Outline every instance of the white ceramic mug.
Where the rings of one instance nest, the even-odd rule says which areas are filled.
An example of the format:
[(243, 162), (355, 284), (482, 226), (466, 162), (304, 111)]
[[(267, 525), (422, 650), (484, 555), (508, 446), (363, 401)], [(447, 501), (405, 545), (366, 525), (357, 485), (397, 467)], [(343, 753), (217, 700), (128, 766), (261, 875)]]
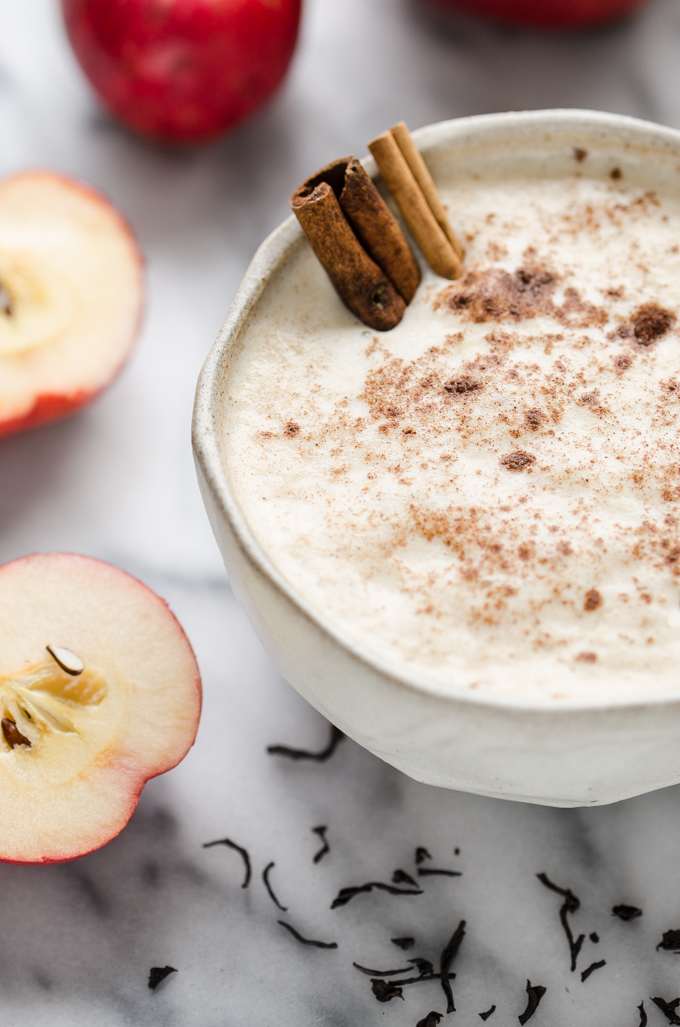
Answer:
[[(193, 435), (199, 482), (207, 511), (235, 591), (272, 660), (287, 680), (321, 713), (363, 746), (415, 779), (443, 787), (557, 806), (593, 805), (607, 803), (680, 782), (680, 692), (660, 699), (590, 704), (505, 700), (475, 696), (461, 689), (444, 692), (441, 686), (364, 650), (325, 617), (322, 610), (311, 607), (282, 576), (257, 541), (235, 497), (220, 449), (229, 386), (230, 356), (241, 344), (244, 330), (273, 279), (297, 248), (307, 245), (294, 217), (288, 218), (259, 248), (201, 373), (196, 394)], [(557, 110), (480, 116), (435, 124), (413, 134), (437, 182), (452, 166), (514, 154), (528, 173), (561, 173), (577, 147), (587, 150), (594, 165), (613, 161), (623, 167), (654, 168), (655, 175), (671, 179), (680, 173), (680, 133), (630, 118), (594, 112)], [(373, 176), (377, 168), (370, 158), (364, 163)]]

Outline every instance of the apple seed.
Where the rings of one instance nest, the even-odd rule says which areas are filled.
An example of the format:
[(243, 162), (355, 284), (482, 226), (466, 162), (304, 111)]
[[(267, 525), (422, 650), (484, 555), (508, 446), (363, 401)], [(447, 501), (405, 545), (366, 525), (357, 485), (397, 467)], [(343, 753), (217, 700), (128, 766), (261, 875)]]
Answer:
[(5, 740), (8, 745), (12, 749), (18, 745), (22, 745), (31, 747), (31, 741), (22, 734), (17, 727), (15, 722), (11, 718), (6, 716), (1, 719), (2, 732)]
[(46, 649), (62, 670), (73, 676), (80, 675), (83, 671), (85, 666), (83, 662), (79, 657), (69, 650), (63, 647), (46, 645)]
[(9, 315), (13, 314), (10, 294), (0, 281), (0, 312)]

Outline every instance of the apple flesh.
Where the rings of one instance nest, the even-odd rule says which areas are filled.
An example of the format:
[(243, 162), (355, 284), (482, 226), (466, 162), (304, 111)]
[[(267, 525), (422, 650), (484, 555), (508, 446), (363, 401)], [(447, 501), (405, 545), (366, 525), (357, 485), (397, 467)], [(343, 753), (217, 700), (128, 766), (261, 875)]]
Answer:
[(116, 0), (61, 0), (68, 37), (81, 66), (104, 106), (117, 118), (145, 136), (164, 141), (194, 143), (213, 138), (254, 112), (274, 93), (284, 77), (296, 45), (300, 17), (300, 0)]
[(99, 848), (120, 832), (134, 811), (145, 781), (176, 766), (194, 742), (200, 714), (201, 686), (196, 660), (185, 634), (163, 600), (131, 576), (110, 565), (91, 558), (59, 553), (26, 557), (0, 567), (0, 857), (0, 861), (25, 864), (56, 863), (71, 860)]
[(437, 0), (442, 5), (468, 11), (474, 14), (510, 23), (541, 28), (577, 28), (598, 25), (624, 16), (647, 0)]
[(137, 334), (143, 299), (142, 257), (130, 228), (111, 203), (93, 189), (64, 176), (47, 172), (32, 172), (15, 175), (0, 183), (0, 435), (5, 435), (67, 415), (91, 400), (115, 377), (128, 356)]

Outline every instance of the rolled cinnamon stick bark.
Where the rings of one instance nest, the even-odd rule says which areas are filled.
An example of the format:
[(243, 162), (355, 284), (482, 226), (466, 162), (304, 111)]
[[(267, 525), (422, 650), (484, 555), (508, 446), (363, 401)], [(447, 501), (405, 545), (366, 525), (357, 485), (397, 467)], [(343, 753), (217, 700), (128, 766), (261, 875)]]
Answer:
[[(350, 226), (341, 208), (334, 190), (328, 181), (319, 180), (319, 174), (303, 184), (291, 197), (290, 205), (315, 253), (345, 305), (369, 327), (382, 331), (390, 330), (400, 322), (405, 310), (405, 302), (385, 273), (368, 255)], [(333, 174), (334, 181), (341, 177), (344, 185), (344, 170), (341, 175)]]
[(451, 226), (430, 173), (420, 151), (413, 141), (406, 123), (403, 121), (392, 127), (391, 131), (415, 178), (425, 198), (437, 221), (452, 245), (460, 261), (464, 259), (464, 250)]
[(386, 183), (427, 261), (436, 273), (448, 279), (458, 278), (462, 273), (462, 264), (452, 245), (437, 221), (392, 133), (388, 131), (375, 139), (368, 144)]
[(374, 183), (357, 158), (351, 157), (346, 163), (343, 187), (339, 197), (339, 203), (350, 224), (369, 255), (387, 275), (407, 304), (412, 300), (420, 281), (420, 270), (411, 250), (396, 220), (380, 195)]

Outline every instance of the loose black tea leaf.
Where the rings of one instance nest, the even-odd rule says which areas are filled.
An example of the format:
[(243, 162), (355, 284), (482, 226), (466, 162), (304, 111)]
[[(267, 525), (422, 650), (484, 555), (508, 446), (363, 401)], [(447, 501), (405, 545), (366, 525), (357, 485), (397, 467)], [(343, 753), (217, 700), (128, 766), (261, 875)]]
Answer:
[(661, 942), (656, 946), (656, 950), (672, 951), (676, 953), (680, 952), (680, 930), (677, 929), (664, 932)]
[(322, 859), (324, 855), (331, 851), (325, 835), (328, 826), (319, 826), (312, 829), (313, 833), (317, 834), (323, 843), (322, 847), (315, 854), (312, 861), (316, 864)]
[(490, 1009), (484, 1012), (478, 1014), (481, 1019), (485, 1021), (494, 1013), (496, 1009), (495, 1003)]
[(262, 876), (263, 881), (270, 897), (276, 906), (282, 911), (288, 911), (288, 907), (283, 907), (278, 900), (270, 884), (268, 877), (270, 870), (275, 867), (275, 863), (271, 861), (264, 870)]
[(241, 856), (244, 862), (246, 872), (244, 880), (241, 886), (244, 889), (248, 887), (251, 879), (251, 864), (249, 855), (247, 850), (238, 845), (229, 839), (226, 838), (203, 844), (203, 848), (208, 848), (217, 845), (224, 845), (238, 852)]
[(669, 1023), (675, 1025), (680, 1025), (680, 1016), (679, 1018), (676, 1011), (680, 1001), (680, 997), (668, 1002), (659, 997), (656, 997), (651, 999), (667, 1018)]
[(333, 901), (330, 908), (333, 909), (346, 905), (353, 898), (359, 894), (372, 891), (374, 888), (385, 891), (393, 895), (419, 895), (423, 894), (422, 889), (415, 890), (411, 889), (402, 889), (380, 882), (369, 882), (361, 886), (348, 887), (340, 889), (339, 893)]
[(637, 1007), (640, 1013), (640, 1022), (638, 1027), (647, 1027), (648, 1020), (646, 1012), (644, 1008), (644, 1002), (641, 1002), (640, 1006)]
[(408, 960), (412, 964), (413, 964), (421, 975), (432, 975), (434, 972), (433, 964), (429, 961), (420, 957), (416, 957)]
[(590, 966), (581, 973), (581, 981), (585, 982), (592, 973), (596, 970), (606, 965), (606, 960), (600, 960), (602, 961), (592, 963)]
[(428, 1015), (417, 1023), (415, 1027), (437, 1027), (442, 1018), (442, 1015), (435, 1011), (431, 1011)]
[(394, 870), (394, 872), (391, 880), (393, 884), (408, 884), (415, 888), (419, 887), (416, 881), (411, 876), (401, 869)]
[(461, 920), (446, 946), (442, 951), (440, 959), (440, 965), (441, 985), (447, 1000), (447, 1015), (455, 1011), (455, 1006), (451, 987), (449, 979), (449, 969), (459, 949), (465, 935), (465, 931), (466, 921)]
[(161, 982), (167, 978), (170, 974), (178, 972), (175, 968), (169, 966), (163, 967), (152, 967), (149, 972), (148, 983), (148, 989), (155, 990)]
[(403, 989), (391, 982), (379, 979), (373, 979), (371, 986), (373, 993), (379, 1002), (385, 1003), (396, 997), (403, 998)]
[[(400, 979), (394, 983), (402, 986), (438, 980), (441, 980), (441, 974), (437, 973), (429, 974), (422, 974), (422, 973), (415, 977), (404, 979)], [(452, 980), (456, 978), (456, 973), (448, 973), (448, 979)]]
[(333, 725), (331, 725), (331, 734), (329, 743), (326, 748), (316, 753), (300, 749), (295, 749), (280, 745), (269, 746), (267, 749), (268, 754), (285, 757), (294, 761), (301, 761), (306, 760), (318, 762), (325, 762), (331, 757), (341, 740), (345, 737), (343, 733)]
[(403, 950), (407, 950), (413, 947), (415, 943), (415, 939), (412, 937), (405, 937), (401, 938), (396, 938), (390, 939), (392, 943)]
[(303, 945), (315, 947), (323, 949), (337, 949), (338, 947), (337, 943), (328, 943), (304, 938), (297, 930), (290, 925), (282, 921), (278, 920), (277, 923), (288, 931)]
[(532, 986), (529, 980), (527, 980), (526, 989), (528, 998), (526, 1010), (518, 1017), (520, 1025), (526, 1024), (536, 1011), (542, 998), (546, 992), (546, 988), (542, 986)]
[(575, 972), (578, 955), (585, 939), (585, 934), (582, 934), (575, 940), (567, 919), (568, 915), (577, 911), (580, 907), (580, 900), (568, 889), (561, 888), (552, 882), (545, 873), (538, 873), (537, 877), (545, 887), (563, 896), (565, 900), (559, 912), (560, 921), (568, 941), (571, 959), (571, 971)]
[(419, 867), (417, 871), (418, 876), (424, 877), (427, 876), (433, 876), (437, 875), (454, 877), (458, 876), (462, 876), (462, 872), (455, 871), (446, 869), (428, 868)]
[(420, 846), (415, 849), (415, 861), (416, 865), (420, 865), (422, 863), (427, 859), (431, 859), (432, 858), (429, 852), (425, 847)]
[(592, 932), (589, 936), (591, 942), (594, 943), (599, 943), (599, 936), (596, 932)]
[(365, 974), (372, 977), (387, 977), (409, 972), (412, 967), (408, 967), (394, 970), (382, 971), (378, 971), (367, 968), (360, 965), (353, 961), (353, 966), (360, 971)]
[(621, 904), (612, 908), (612, 915), (617, 917), (625, 922), (631, 921), (643, 915), (643, 911), (637, 907)]
[[(419, 976), (410, 978), (403, 978), (389, 983), (394, 986), (400, 988), (400, 989), (408, 985), (419, 984), (424, 982), (439, 981), (441, 980), (441, 974), (438, 973), (434, 974), (420, 974)], [(448, 976), (449, 980), (455, 979), (456, 974), (451, 972)], [(377, 978), (372, 978), (372, 981), (381, 980)], [(384, 981), (381, 983), (385, 984), (388, 983)]]

